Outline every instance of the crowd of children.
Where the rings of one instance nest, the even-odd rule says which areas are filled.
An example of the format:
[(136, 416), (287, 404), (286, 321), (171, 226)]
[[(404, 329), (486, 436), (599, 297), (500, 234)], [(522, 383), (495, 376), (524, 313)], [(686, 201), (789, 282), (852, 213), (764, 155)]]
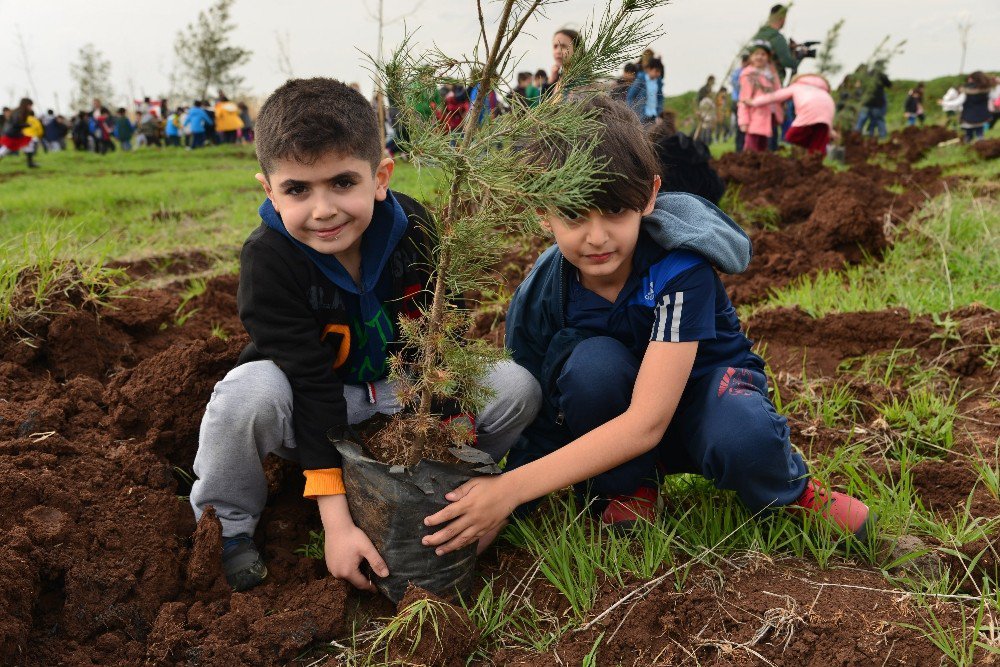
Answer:
[(34, 158), (38, 151), (55, 152), (67, 149), (67, 136), (77, 151), (91, 151), (101, 155), (117, 150), (130, 151), (137, 146), (183, 146), (193, 150), (209, 144), (253, 143), (253, 121), (247, 103), (230, 101), (220, 90), (216, 103), (212, 105), (204, 101), (196, 101), (189, 107), (178, 106), (170, 111), (165, 100), (152, 100), (148, 97), (136, 104), (133, 112), (119, 106), (113, 114), (100, 99), (93, 99), (90, 111), (80, 111), (69, 119), (48, 109), (41, 117), (35, 113), (32, 99), (23, 98), (16, 107), (4, 107), (0, 132), (3, 138), (0, 142), (0, 157), (13, 153), (24, 153), (29, 167), (38, 167)]

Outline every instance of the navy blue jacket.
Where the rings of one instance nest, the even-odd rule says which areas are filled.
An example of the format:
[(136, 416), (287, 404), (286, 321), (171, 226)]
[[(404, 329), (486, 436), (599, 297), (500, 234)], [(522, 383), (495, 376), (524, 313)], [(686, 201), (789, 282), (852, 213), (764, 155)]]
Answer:
[[(505, 344), (512, 353), (513, 360), (533, 374), (542, 387), (543, 403), (539, 416), (525, 431), (518, 447), (510, 454), (509, 465), (522, 465), (528, 461), (518, 459), (527, 439), (531, 444), (530, 450), (540, 456), (566, 444), (570, 439), (569, 433), (561, 424), (558, 407), (554, 400), (558, 375), (568, 356), (579, 342), (597, 334), (591, 331), (568, 327), (566, 321), (566, 297), (573, 268), (556, 246), (552, 246), (540, 256), (529, 276), (516, 290), (506, 320)], [(751, 242), (745, 232), (721, 210), (703, 198), (691, 194), (671, 192), (658, 196), (654, 211), (642, 220), (640, 244), (654, 242), (665, 250), (688, 250), (702, 255), (723, 273), (742, 273), (752, 258)], [(633, 264), (633, 276), (643, 274), (655, 260), (658, 253), (640, 252), (638, 247)]]

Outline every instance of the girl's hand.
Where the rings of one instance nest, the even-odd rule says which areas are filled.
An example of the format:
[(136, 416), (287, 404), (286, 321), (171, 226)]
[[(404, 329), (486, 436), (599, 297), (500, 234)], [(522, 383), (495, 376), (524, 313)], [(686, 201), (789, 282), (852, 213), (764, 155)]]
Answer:
[(503, 475), (497, 477), (477, 477), (463, 484), (445, 496), (447, 500), (452, 501), (450, 505), (423, 520), (426, 526), (436, 526), (447, 523), (442, 529), (423, 538), (422, 544), (435, 547), (439, 556), (461, 548), (479, 540), (483, 537), (499, 531), (518, 504), (508, 487)]
[(740, 131), (746, 133), (748, 129), (748, 124), (740, 124), (739, 127)]

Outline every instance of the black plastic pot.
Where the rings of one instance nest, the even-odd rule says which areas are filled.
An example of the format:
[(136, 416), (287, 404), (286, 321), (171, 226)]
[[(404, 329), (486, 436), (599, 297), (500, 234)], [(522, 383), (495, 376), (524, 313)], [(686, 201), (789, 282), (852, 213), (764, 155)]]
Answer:
[(461, 459), (469, 462), (456, 465), (424, 460), (411, 467), (390, 466), (368, 457), (356, 443), (338, 439), (334, 444), (343, 457), (343, 475), (350, 511), (354, 522), (371, 540), (387, 564), (390, 574), (386, 579), (374, 576), (373, 580), (381, 592), (395, 604), (401, 600), (409, 582), (444, 598), (469, 597), (472, 588), (476, 558), (476, 544), (441, 556), (436, 555), (434, 549), (420, 543), (423, 537), (439, 529), (426, 527), (422, 520), (449, 504), (444, 495), (474, 476), (500, 472), (488, 455), (470, 447), (452, 450)]

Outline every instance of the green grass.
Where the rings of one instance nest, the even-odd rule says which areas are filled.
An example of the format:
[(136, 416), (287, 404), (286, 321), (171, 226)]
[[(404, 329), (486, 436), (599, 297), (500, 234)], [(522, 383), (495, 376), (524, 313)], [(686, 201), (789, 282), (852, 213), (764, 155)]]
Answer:
[(945, 194), (927, 203), (911, 223), (903, 229), (894, 246), (885, 252), (882, 261), (870, 260), (840, 271), (827, 271), (801, 278), (782, 288), (775, 290), (761, 307), (799, 307), (816, 317), (835, 312), (875, 311), (889, 307), (905, 307), (915, 313), (937, 313), (975, 302), (981, 302), (994, 309), (1000, 309), (1000, 284), (996, 279), (1000, 269), (1000, 199), (977, 197), (971, 188)]
[[(71, 151), (39, 155), (42, 168), (28, 173), (20, 159), (6, 159), (0, 162), (0, 196), (4, 203), (0, 211), (0, 257), (21, 251), (25, 239), (34, 235), (39, 228), (74, 240), (73, 245), (64, 247), (69, 256), (86, 260), (127, 259), (168, 254), (196, 249), (234, 256), (243, 240), (259, 223), (257, 211), (264, 194), (253, 176), (259, 170), (251, 147), (231, 147), (212, 147), (199, 151), (144, 148), (128, 153), (119, 151), (105, 156)], [(398, 162), (391, 187), (410, 194), (421, 196), (430, 186), (430, 180), (407, 163)]]

